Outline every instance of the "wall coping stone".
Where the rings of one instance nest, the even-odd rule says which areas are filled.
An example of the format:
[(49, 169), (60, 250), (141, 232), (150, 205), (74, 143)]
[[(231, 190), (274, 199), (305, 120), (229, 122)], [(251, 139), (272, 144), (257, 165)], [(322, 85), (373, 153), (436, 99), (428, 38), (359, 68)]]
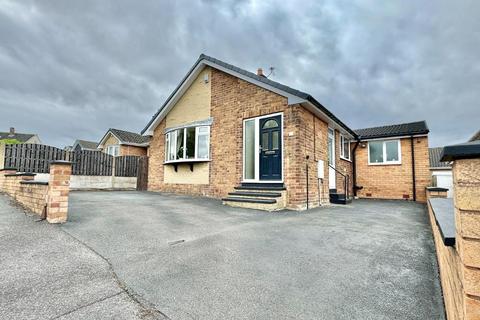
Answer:
[(429, 191), (440, 192), (446, 192), (450, 189), (447, 188), (439, 187), (427, 187), (425, 188)]
[(5, 167), (1, 169), (0, 170), (1, 171), (7, 171), (8, 170), (9, 171), (14, 170), (18, 170), (16, 168), (10, 167)]
[(443, 242), (445, 246), (455, 246), (455, 236), (456, 232), (455, 227), (455, 215), (453, 199), (447, 198), (430, 198), (429, 201), (435, 220), (440, 232)]
[(20, 181), (20, 184), (24, 184), (41, 185), (46, 185), (50, 184), (46, 181)]
[(48, 163), (53, 164), (70, 164), (71, 166), (72, 162), (71, 161), (61, 160), (53, 160)]
[(475, 141), (459, 144), (447, 146), (444, 147), (441, 157), (441, 161), (452, 161), (457, 159), (480, 158), (480, 140)]
[(5, 176), (8, 176), (6, 177), (11, 176), (34, 176), (37, 174), (33, 173), (20, 173), (22, 172), (19, 173), (5, 174)]

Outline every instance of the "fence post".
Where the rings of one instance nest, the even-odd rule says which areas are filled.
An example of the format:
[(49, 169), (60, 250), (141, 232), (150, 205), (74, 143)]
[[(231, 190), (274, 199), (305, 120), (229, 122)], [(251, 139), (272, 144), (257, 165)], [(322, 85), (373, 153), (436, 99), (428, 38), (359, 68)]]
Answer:
[(47, 221), (50, 223), (63, 223), (67, 221), (68, 209), (68, 201), (70, 186), (70, 178), (72, 171), (72, 163), (68, 161), (60, 160), (50, 162), (50, 175), (47, 196)]
[(0, 170), (5, 168), (5, 147), (6, 145), (4, 143), (0, 143)]
[(112, 189), (115, 188), (115, 176), (116, 160), (116, 156), (113, 156), (112, 159), (112, 165), (111, 182), (111, 187)]

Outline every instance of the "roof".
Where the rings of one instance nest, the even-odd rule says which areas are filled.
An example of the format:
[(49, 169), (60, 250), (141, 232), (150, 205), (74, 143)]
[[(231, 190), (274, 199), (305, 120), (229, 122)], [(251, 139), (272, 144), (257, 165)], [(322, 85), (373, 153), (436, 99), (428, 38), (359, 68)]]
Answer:
[(452, 161), (457, 159), (476, 158), (480, 157), (480, 140), (475, 140), (477, 141), (473, 141), (465, 143), (447, 146), (444, 149), (441, 156), (441, 161)]
[(451, 164), (448, 162), (444, 162), (440, 160), (444, 148), (442, 147), (436, 147), (434, 148), (429, 148), (429, 150), (430, 168), (432, 168), (451, 169)]
[(10, 134), (10, 132), (0, 132), (0, 140), (7, 139), (14, 139), (24, 143), (36, 135), (34, 134), (16, 133)]
[(80, 145), (80, 146), (82, 149), (93, 150), (97, 149), (98, 144), (97, 142), (84, 140), (77, 139), (74, 144), (73, 147), (76, 147), (76, 145)]
[(469, 142), (480, 140), (480, 130), (476, 132), (469, 140)]
[(149, 142), (150, 138), (147, 136), (143, 136), (140, 134), (123, 130), (118, 129), (110, 128), (107, 132), (104, 137), (100, 143), (101, 144), (106, 136), (109, 134), (107, 133), (112, 133), (115, 137), (119, 139), (121, 145), (122, 144), (139, 145), (143, 145), (147, 146)]
[(358, 136), (361, 140), (370, 139), (389, 137), (409, 136), (412, 135), (428, 134), (429, 130), (427, 125), (425, 121), (419, 121), (417, 122), (406, 123), (383, 126), (367, 128), (354, 130)]
[(309, 102), (313, 105), (320, 111), (354, 137), (356, 137), (355, 132), (346, 125), (320, 103), (309, 94), (271, 80), (263, 76), (258, 76), (258, 75), (222, 61), (204, 54), (201, 54), (198, 59), (186, 75), (165, 102), (158, 110), (151, 119), (142, 131), (143, 135), (155, 121), (160, 114), (169, 103), (180, 90), (183, 84), (187, 81), (189, 77), (200, 64), (204, 64), (213, 65), (214, 68), (217, 67), (223, 68), (224, 70), (231, 71), (253, 82), (265, 84), (265, 85), (278, 90), (294, 97), (296, 103), (305, 102)]

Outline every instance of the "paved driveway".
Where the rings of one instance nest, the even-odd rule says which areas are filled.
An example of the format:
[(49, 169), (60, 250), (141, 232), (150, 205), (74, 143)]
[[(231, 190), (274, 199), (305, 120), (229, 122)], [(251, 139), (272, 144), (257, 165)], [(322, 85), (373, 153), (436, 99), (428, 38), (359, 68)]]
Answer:
[(69, 222), (61, 228), (88, 246), (111, 263), (116, 274), (132, 293), (138, 296), (172, 319), (442, 319), (444, 313), (431, 232), (424, 206), (415, 203), (396, 201), (355, 201), (352, 205), (314, 209), (307, 213), (287, 212), (268, 213), (222, 206), (218, 200), (151, 193), (127, 192), (75, 192), (71, 194)]

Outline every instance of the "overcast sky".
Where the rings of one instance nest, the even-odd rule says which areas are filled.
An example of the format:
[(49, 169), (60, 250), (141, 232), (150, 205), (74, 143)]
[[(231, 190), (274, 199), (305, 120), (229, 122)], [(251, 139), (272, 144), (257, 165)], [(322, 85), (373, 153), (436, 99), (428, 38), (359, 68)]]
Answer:
[(465, 141), (480, 128), (480, 1), (341, 1), (337, 0), (289, 1), (158, 1), (85, 1), (11, 1), (0, 0), (0, 132), (14, 126), (19, 132), (38, 133), (44, 143), (58, 146), (71, 145), (75, 139), (99, 140), (109, 127), (139, 132), (179, 82), (202, 52), (248, 70), (255, 71), (257, 67), (276, 67), (271, 79), (311, 94), (353, 129), (426, 119), (431, 130), (430, 145), (437, 146)]

